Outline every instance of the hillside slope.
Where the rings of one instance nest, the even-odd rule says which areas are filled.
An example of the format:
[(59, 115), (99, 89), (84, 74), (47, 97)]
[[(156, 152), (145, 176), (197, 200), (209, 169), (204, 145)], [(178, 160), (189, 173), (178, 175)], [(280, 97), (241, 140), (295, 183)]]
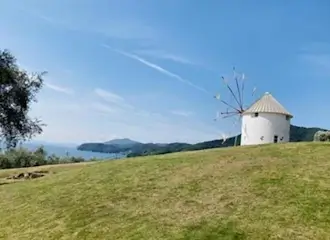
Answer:
[[(284, 144), (216, 149), (204, 151), (180, 153), (97, 163), (72, 167), (54, 167), (55, 174), (39, 179), (0, 185), (0, 239), (172, 239), (254, 239), (330, 239), (330, 179), (329, 175), (330, 167), (329, 157), (330, 153), (330, 144), (318, 143), (291, 143)], [(8, 171), (0, 171), (0, 176), (8, 176)]]

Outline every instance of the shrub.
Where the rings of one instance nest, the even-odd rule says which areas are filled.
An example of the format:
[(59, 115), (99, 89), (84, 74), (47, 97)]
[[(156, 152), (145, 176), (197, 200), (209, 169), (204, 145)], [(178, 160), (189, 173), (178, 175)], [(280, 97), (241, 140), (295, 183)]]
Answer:
[(322, 141), (320, 142), (330, 141), (330, 131), (317, 131), (314, 136), (314, 141)]
[(0, 169), (19, 168), (31, 167), (38, 166), (55, 164), (68, 163), (76, 163), (86, 161), (80, 157), (67, 157), (61, 158), (53, 154), (47, 157), (47, 153), (42, 146), (33, 151), (28, 151), (27, 149), (21, 148), (10, 149), (3, 153), (0, 153)]

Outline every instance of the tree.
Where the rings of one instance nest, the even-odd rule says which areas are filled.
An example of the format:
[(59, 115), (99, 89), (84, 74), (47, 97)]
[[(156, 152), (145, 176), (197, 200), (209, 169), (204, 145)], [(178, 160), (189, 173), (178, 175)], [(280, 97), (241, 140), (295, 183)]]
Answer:
[(43, 125), (39, 119), (33, 119), (28, 116), (29, 111), (32, 103), (37, 101), (36, 99), (36, 95), (43, 86), (43, 76), (46, 72), (28, 74), (27, 72), (19, 67), (17, 63), (17, 59), (7, 50), (0, 50), (0, 139), (5, 145), (7, 149), (16, 147), (17, 143), (31, 138), (37, 134), (41, 134)]

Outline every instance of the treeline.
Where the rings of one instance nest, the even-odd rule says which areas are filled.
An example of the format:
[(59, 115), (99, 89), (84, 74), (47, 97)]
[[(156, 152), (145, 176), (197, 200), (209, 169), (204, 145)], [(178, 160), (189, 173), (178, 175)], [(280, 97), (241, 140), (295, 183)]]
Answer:
[[(206, 149), (226, 147), (234, 146), (235, 141), (235, 137), (232, 137), (225, 140), (226, 141), (220, 140), (216, 140), (198, 143), (197, 144), (177, 143), (172, 143), (164, 145), (150, 144), (144, 144), (136, 146), (133, 147), (131, 151), (127, 156), (128, 157), (132, 157), (152, 155), (156, 155), (170, 153), (188, 151), (204, 150)], [(240, 134), (237, 138), (237, 143), (241, 142), (240, 141)]]
[[(151, 155), (156, 155), (176, 152), (189, 151), (208, 149), (213, 148), (234, 146), (235, 141), (235, 137), (232, 137), (225, 140), (226, 141), (220, 140), (216, 140), (198, 143), (196, 144), (181, 143), (177, 142), (177, 143), (162, 144), (146, 143), (147, 144), (139, 143), (135, 144), (131, 146), (127, 146), (113, 145), (102, 143), (85, 143), (79, 146), (77, 149), (83, 151), (87, 151), (107, 153), (121, 153), (126, 154), (126, 157), (131, 157)], [(240, 134), (237, 138), (238, 145), (240, 141)]]
[(47, 152), (41, 147), (40, 147), (34, 151), (30, 151), (26, 149), (22, 148), (17, 148), (11, 149), (3, 153), (0, 153), (0, 169), (20, 168), (31, 167), (46, 165), (57, 164), (72, 163), (76, 163), (86, 161), (82, 158), (78, 157), (60, 157), (53, 155), (47, 156)]
[[(227, 141), (220, 140), (216, 140), (203, 142), (195, 144), (180, 143), (160, 144), (146, 143), (148, 144), (138, 143), (131, 146), (123, 146), (111, 144), (103, 143), (86, 143), (79, 146), (77, 150), (110, 153), (127, 153), (127, 157), (131, 157), (162, 154), (177, 152), (209, 149), (214, 148), (227, 147), (234, 146), (235, 142), (235, 137), (232, 137), (225, 140)], [(309, 141), (313, 141), (314, 135), (317, 131), (325, 129), (315, 128), (310, 128), (302, 127), (291, 125), (290, 132), (290, 141), (293, 142)], [(237, 145), (241, 144), (240, 143), (240, 135), (237, 136)]]

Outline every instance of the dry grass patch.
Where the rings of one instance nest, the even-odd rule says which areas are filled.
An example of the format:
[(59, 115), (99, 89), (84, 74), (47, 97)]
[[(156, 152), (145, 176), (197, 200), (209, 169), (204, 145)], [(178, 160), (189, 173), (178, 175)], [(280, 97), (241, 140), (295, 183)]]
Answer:
[(46, 175), (58, 173), (65, 171), (83, 167), (83, 166), (88, 165), (89, 165), (96, 162), (82, 162), (80, 163), (72, 163), (62, 164), (50, 165), (46, 165), (35, 167), (24, 168), (6, 169), (0, 169), (0, 185), (5, 185), (18, 182), (23, 180), (17, 179), (8, 179), (6, 178), (11, 177), (15, 175), (23, 173), (43, 171), (47, 171), (47, 174), (44, 175)]
[(48, 165), (39, 166), (35, 167), (25, 168), (3, 169), (0, 169), (0, 178), (4, 178), (9, 176), (13, 174), (19, 173), (19, 172), (44, 170), (51, 171), (62, 171), (69, 170), (75, 168), (79, 168), (83, 166), (88, 165), (95, 163), (96, 162), (81, 162), (79, 163), (68, 163), (64, 164)]

